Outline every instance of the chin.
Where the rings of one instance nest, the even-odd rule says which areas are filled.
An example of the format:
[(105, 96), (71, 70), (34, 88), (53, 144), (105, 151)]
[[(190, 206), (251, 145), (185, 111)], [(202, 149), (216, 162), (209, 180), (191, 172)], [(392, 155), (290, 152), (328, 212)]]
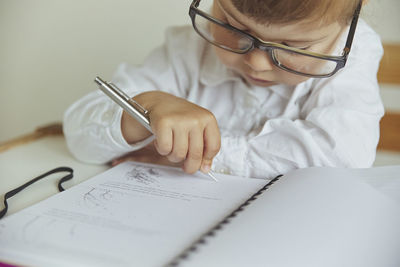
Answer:
[(278, 84), (277, 82), (269, 81), (265, 81), (261, 82), (257, 81), (249, 81), (247, 80), (248, 83), (255, 86), (263, 87), (267, 87), (272, 86)]
[(279, 83), (275, 81), (274, 81), (259, 79), (254, 78), (246, 74), (243, 74), (242, 76), (245, 81), (249, 84), (256, 86), (264, 87), (269, 86), (275, 85)]

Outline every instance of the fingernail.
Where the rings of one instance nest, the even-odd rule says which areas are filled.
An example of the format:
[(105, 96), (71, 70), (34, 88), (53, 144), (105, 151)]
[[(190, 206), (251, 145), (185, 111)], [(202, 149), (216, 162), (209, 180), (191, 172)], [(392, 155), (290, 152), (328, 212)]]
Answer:
[(203, 164), (201, 168), (204, 173), (208, 173), (210, 171), (211, 167), (211, 165), (209, 164)]

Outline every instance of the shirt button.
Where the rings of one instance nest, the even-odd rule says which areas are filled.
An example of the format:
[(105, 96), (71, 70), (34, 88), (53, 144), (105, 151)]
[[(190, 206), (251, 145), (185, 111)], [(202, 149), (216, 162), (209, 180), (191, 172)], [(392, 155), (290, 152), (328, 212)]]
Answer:
[(108, 111), (104, 113), (102, 117), (102, 121), (106, 122), (111, 120), (112, 118), (112, 112), (110, 111)]
[(231, 174), (231, 171), (230, 173), (229, 169), (228, 169), (223, 168), (219, 169), (219, 172), (223, 174)]
[(245, 99), (245, 104), (247, 107), (251, 107), (253, 104), (253, 100), (251, 96), (246, 96)]

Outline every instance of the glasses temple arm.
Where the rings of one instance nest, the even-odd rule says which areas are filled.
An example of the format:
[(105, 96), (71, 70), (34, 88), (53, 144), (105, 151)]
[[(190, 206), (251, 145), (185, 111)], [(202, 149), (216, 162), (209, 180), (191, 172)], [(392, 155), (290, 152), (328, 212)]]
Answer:
[(358, 21), (359, 16), (362, 5), (362, 0), (360, 0), (358, 5), (356, 9), (350, 26), (349, 33), (344, 50), (345, 54), (348, 54), (350, 51), (352, 45), (353, 39)]

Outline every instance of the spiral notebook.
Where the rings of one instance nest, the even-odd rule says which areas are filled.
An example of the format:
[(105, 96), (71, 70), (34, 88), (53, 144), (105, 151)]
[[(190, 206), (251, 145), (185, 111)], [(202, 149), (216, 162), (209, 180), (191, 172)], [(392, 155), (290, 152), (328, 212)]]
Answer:
[[(7, 264), (27, 266), (261, 266), (285, 267), (290, 266), (400, 266), (400, 234), (399, 201), (395, 198), (397, 190), (388, 190), (384, 187), (399, 178), (400, 167), (354, 170), (326, 168), (313, 168), (294, 171), (271, 180), (245, 178), (217, 174), (218, 183), (201, 174), (188, 175), (175, 168), (126, 162), (65, 191), (12, 215), (0, 220), (0, 261)], [(400, 185), (392, 183), (390, 188)]]

